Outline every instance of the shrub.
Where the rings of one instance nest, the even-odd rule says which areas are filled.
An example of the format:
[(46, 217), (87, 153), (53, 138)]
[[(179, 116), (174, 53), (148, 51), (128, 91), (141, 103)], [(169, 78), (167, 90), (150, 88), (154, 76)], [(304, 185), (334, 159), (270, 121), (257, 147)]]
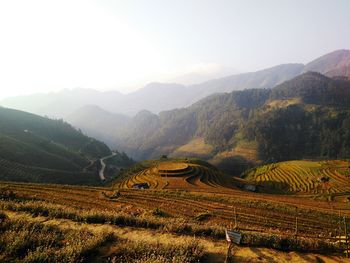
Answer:
[(166, 213), (158, 207), (156, 208), (152, 211), (152, 214), (155, 216), (161, 217), (165, 217), (168, 216), (167, 213)]
[(1, 212), (0, 213), (0, 223), (1, 223), (8, 219), (8, 217), (5, 213)]
[(193, 218), (197, 221), (205, 221), (209, 219), (212, 215), (209, 213), (201, 213), (197, 215)]
[(342, 249), (339, 246), (331, 242), (323, 241), (325, 240), (303, 238), (299, 237), (295, 239), (295, 236), (286, 236), (270, 234), (259, 233), (247, 232), (243, 232), (241, 243), (242, 245), (251, 246), (264, 247), (276, 249), (284, 251), (293, 251), (312, 252), (325, 253), (334, 252), (338, 252)]
[(11, 190), (5, 187), (1, 187), (0, 190), (0, 201), (1, 199), (4, 200), (11, 200), (16, 199), (16, 194)]
[(110, 262), (138, 262), (142, 263), (149, 262), (176, 263), (185, 263), (200, 262), (203, 257), (204, 253), (203, 247), (198, 244), (197, 240), (189, 241), (191, 242), (185, 241), (174, 244), (147, 243), (142, 241), (134, 242), (126, 242), (121, 245), (117, 253), (114, 254)]

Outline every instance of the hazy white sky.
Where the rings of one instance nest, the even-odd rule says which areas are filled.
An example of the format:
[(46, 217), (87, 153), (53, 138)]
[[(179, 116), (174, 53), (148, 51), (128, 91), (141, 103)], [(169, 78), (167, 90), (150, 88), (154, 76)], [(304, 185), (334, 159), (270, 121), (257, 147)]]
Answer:
[(338, 49), (350, 49), (350, 1), (346, 0), (236, 0), (125, 0), (121, 1), (105, 0), (41, 0), (0, 0), (0, 98), (8, 96), (38, 92), (47, 92), (67, 88), (84, 87), (104, 90), (115, 89), (127, 92), (141, 87), (150, 81), (169, 81), (174, 80), (191, 82), (191, 75), (196, 76), (198, 80), (227, 74), (236, 71), (251, 71), (287, 62), (307, 62), (328, 52)]

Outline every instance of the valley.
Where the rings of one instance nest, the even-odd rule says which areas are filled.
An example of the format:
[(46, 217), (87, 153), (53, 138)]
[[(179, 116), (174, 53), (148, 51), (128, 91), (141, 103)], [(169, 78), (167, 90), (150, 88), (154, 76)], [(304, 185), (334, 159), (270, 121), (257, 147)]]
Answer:
[(100, 185), (99, 173), (99, 169), (102, 165), (99, 160), (105, 156), (115, 160), (120, 167), (126, 167), (134, 162), (126, 156), (116, 151), (114, 154), (106, 144), (93, 138), (87, 136), (74, 128), (69, 124), (60, 120), (49, 119), (25, 112), (0, 107), (0, 180), (64, 184), (93, 185)]
[(306, 1), (278, 0), (205, 0), (138, 0), (0, 1), (0, 263), (290, 263), (350, 263), (350, 53), (349, 0), (310, 0)]

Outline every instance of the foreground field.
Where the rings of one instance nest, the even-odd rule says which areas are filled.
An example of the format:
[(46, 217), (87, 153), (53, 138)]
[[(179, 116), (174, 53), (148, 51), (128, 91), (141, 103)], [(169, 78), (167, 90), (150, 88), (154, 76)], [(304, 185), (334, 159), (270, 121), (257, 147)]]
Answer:
[(350, 161), (331, 160), (333, 161), (292, 161), (276, 163), (262, 166), (247, 172), (245, 178), (261, 186), (263, 191), (286, 193), (294, 193), (306, 195), (312, 195), (316, 197), (324, 198), (337, 201), (348, 202), (348, 197), (350, 197)]
[[(50, 218), (40, 216), (34, 217), (21, 213), (7, 212), (8, 220), (5, 227), (21, 232), (18, 237), (7, 236), (6, 241), (18, 240), (27, 234), (27, 241), (19, 244), (20, 248), (26, 246), (28, 254), (19, 256), (23, 262), (75, 262), (79, 261), (88, 262), (184, 262), (224, 262), (227, 254), (227, 243), (222, 240), (216, 240), (199, 237), (182, 236), (157, 231), (126, 227), (121, 228), (113, 225), (87, 224), (79, 224), (69, 220)], [(326, 262), (333, 263), (350, 261), (338, 256), (328, 256), (310, 253), (282, 252), (277, 250), (255, 247), (234, 247), (230, 252), (233, 256), (229, 258), (229, 262), (301, 262)], [(1, 256), (3, 260), (10, 261), (12, 252), (7, 245), (4, 252)], [(44, 237), (46, 242), (42, 242), (35, 251), (35, 243), (44, 233), (51, 238)], [(39, 233), (34, 239), (30, 234), (35, 227)], [(55, 243), (49, 245), (53, 240)]]
[[(28, 221), (58, 227), (60, 252), (52, 253), (67, 253), (61, 244), (65, 244), (66, 236), (65, 229), (86, 230), (92, 240), (100, 240), (87, 251), (78, 249), (76, 257), (85, 261), (118, 262), (123, 256), (126, 262), (167, 262), (164, 258), (178, 258), (173, 262), (224, 262), (227, 250), (224, 232), (225, 228), (231, 228), (235, 223), (243, 234), (242, 247), (235, 249), (233, 258), (242, 262), (316, 262), (320, 259), (335, 260), (332, 262), (343, 262), (339, 255), (343, 254), (344, 246), (338, 245), (336, 237), (343, 234), (344, 228), (340, 223), (339, 210), (342, 216), (348, 214), (348, 207), (341, 203), (310, 200), (293, 196), (279, 196), (264, 194), (247, 193), (240, 190), (231, 189), (229, 193), (212, 193), (178, 190), (144, 190), (122, 189), (117, 192), (110, 188), (81, 187), (29, 184), (19, 183), (1, 183), (0, 208), (12, 221), (23, 217)], [(332, 254), (331, 256), (278, 252), (279, 251), (297, 251)], [(11, 251), (0, 251), (4, 257), (11, 257)], [(131, 253), (127, 247), (140, 253)], [(6, 244), (13, 244), (11, 240), (5, 240)], [(297, 217), (298, 222), (297, 233), (295, 221)], [(19, 229), (27, 233), (30, 229)], [(30, 255), (23, 254), (22, 260)], [(350, 225), (345, 216), (345, 224)], [(2, 234), (8, 230), (1, 228)], [(32, 253), (39, 253), (33, 248)], [(155, 255), (155, 251), (162, 251)]]

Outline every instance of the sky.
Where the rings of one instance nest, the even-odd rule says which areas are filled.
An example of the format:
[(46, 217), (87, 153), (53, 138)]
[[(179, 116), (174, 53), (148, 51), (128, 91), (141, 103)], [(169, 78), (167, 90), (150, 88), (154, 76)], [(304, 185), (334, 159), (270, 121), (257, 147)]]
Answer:
[(339, 49), (350, 49), (350, 34), (349, 19), (350, 1), (345, 0), (175, 0), (41, 0), (0, 0), (0, 98), (11, 96), (76, 88), (91, 88), (99, 90), (118, 90), (124, 93), (131, 92), (151, 82), (175, 82), (189, 84), (240, 72), (254, 71), (283, 63), (306, 63), (324, 54)]

